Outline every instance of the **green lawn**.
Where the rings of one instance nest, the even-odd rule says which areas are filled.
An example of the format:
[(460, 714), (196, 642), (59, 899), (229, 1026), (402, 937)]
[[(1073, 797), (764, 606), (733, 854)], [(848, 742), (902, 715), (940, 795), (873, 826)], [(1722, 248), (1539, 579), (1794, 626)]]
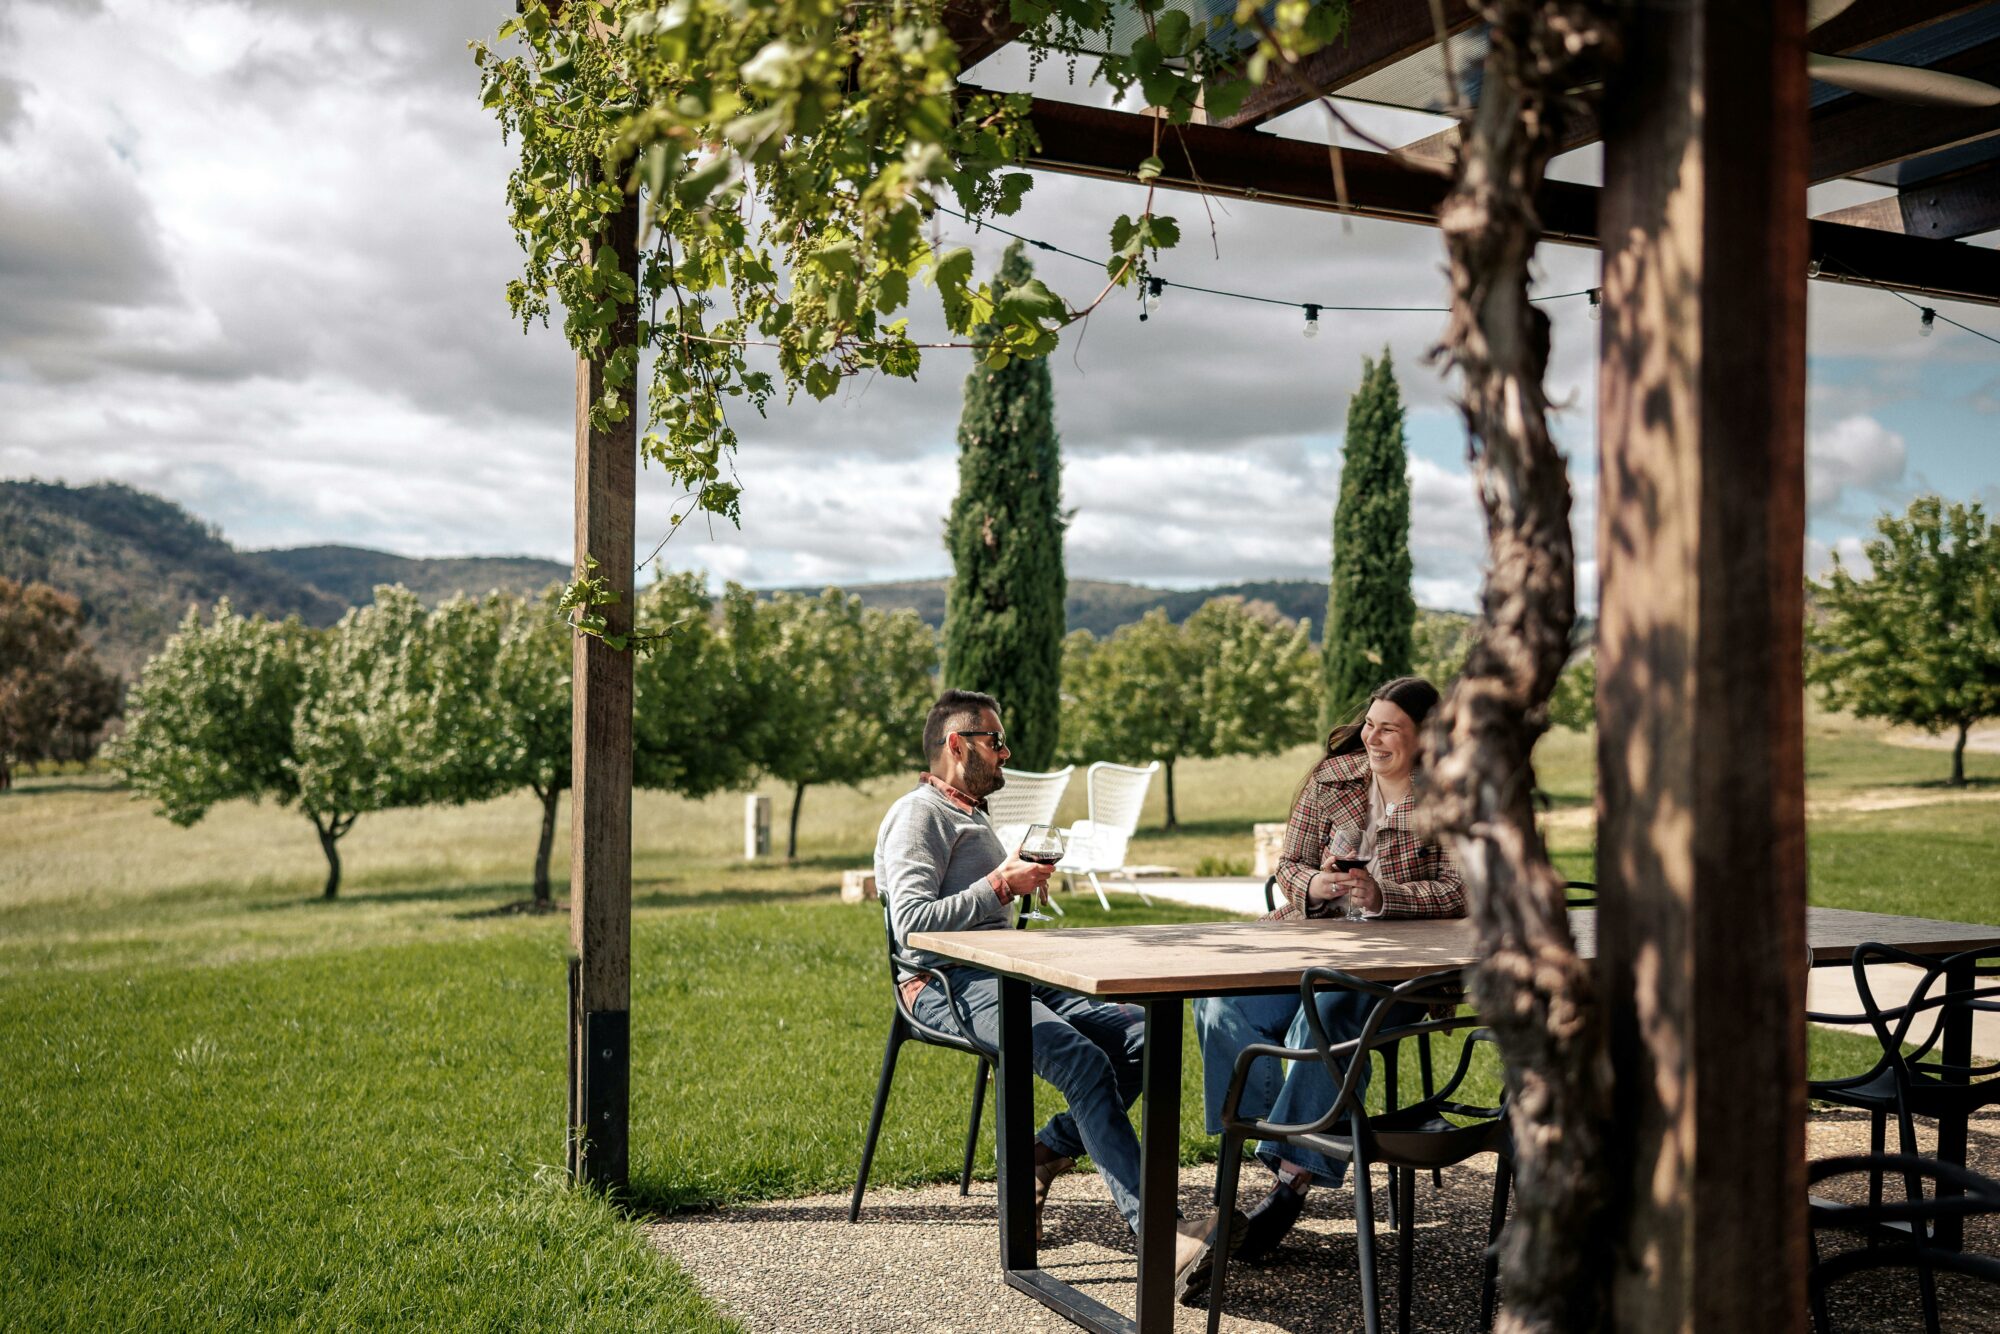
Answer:
[[(235, 805), (182, 832), (88, 776), (28, 780), (0, 802), (0, 1238), (13, 1280), (0, 1288), (0, 1328), (100, 1329), (285, 1325), (685, 1329), (723, 1327), (700, 1297), (612, 1208), (561, 1186), (566, 920), (492, 911), (524, 896), (536, 816), (528, 801), (366, 817), (348, 839), (346, 898), (320, 904), (317, 849), (305, 820), (286, 812)], [(878, 913), (833, 900), (839, 869), (866, 863), (876, 817), (901, 779), (865, 790), (808, 793), (799, 866), (750, 868), (730, 859), (740, 837), (740, 798), (694, 804), (642, 793), (635, 809), (633, 1176), (638, 1205), (666, 1210), (848, 1187), (887, 1026)], [(1940, 755), (1888, 747), (1854, 724), (1814, 719), (1812, 858), (1815, 902), (1999, 922), (2000, 807), (1986, 793), (1936, 803)], [(1134, 859), (1191, 867), (1201, 856), (1247, 857), (1249, 822), (1280, 817), (1311, 753), (1182, 766), (1182, 831), (1142, 835)], [(956, 1173), (970, 1066), (960, 1054), (907, 1048), (874, 1173), (878, 1185), (945, 1179)], [(1587, 809), (1589, 743), (1560, 733), (1544, 751), (1544, 784), (1559, 811)], [(1588, 870), (1588, 827), (1564, 825), (1554, 841), (1572, 873)], [(1881, 810), (1835, 809), (1848, 796), (1886, 788), (1928, 804)], [(1816, 1066), (1851, 1065), (1866, 1043), (1815, 1037)], [(1184, 1107), (1184, 1158), (1209, 1154), (1192, 1096)], [(1120, 923), (1188, 916), (1117, 899)], [(1073, 926), (1105, 920), (1090, 897), (1068, 899)], [(1978, 755), (1971, 768), (1991, 785), (2000, 761)]]

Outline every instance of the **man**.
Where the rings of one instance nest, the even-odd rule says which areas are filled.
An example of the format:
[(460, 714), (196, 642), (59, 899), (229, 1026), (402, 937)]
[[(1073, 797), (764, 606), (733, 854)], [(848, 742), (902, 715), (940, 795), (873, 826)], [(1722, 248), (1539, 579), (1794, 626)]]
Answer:
[[(907, 946), (912, 932), (1007, 928), (1014, 900), (1041, 895), (1053, 868), (1024, 861), (1000, 843), (986, 815), (986, 798), (1004, 785), (1003, 764), (1009, 756), (997, 702), (985, 693), (953, 690), (944, 693), (929, 712), (922, 739), (928, 767), (915, 789), (895, 802), (881, 824), (875, 855), (876, 883), (898, 945), (924, 965), (949, 973), (958, 1011), (947, 1004), (943, 988), (928, 974), (912, 974), (899, 982), (915, 1016), (930, 1027), (970, 1033), (989, 1045), (998, 1045), (998, 981), (991, 974)], [(1140, 1147), (1127, 1111), (1141, 1091), (1142, 1022), (1134, 1009), (1036, 985), (1030, 1001), (1034, 1070), (1064, 1094), (1068, 1109), (1051, 1117), (1036, 1136), (1034, 1166), (1037, 1231), (1051, 1182), (1088, 1152), (1128, 1225), (1138, 1230)], [(1177, 1268), (1189, 1266), (1206, 1252), (1201, 1230), (1186, 1224), (1178, 1241)]]

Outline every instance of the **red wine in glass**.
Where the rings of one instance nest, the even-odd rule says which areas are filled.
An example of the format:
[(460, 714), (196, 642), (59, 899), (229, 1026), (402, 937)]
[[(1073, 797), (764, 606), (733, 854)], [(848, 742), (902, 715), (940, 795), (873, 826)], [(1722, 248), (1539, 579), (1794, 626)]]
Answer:
[[(1052, 825), (1036, 824), (1029, 827), (1018, 853), (1020, 859), (1039, 865), (1053, 867), (1061, 861), (1064, 855), (1064, 844), (1061, 830)], [(1039, 921), (1054, 920), (1048, 915), (1035, 910), (1031, 902), (1024, 907), (1022, 916), (1028, 920)], [(1042, 894), (1046, 902), (1046, 889)]]

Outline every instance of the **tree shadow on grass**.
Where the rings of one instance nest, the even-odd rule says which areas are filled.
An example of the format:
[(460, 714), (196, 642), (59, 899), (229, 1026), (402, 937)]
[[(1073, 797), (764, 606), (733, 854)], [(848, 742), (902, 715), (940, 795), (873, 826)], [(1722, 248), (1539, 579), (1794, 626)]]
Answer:
[(12, 799), (49, 795), (77, 793), (113, 793), (130, 791), (125, 785), (100, 782), (74, 781), (36, 782), (28, 786), (18, 780), (14, 786), (0, 791), (0, 803)]
[(704, 889), (676, 890), (655, 889), (645, 893), (635, 893), (632, 903), (634, 909), (674, 909), (795, 903), (827, 899), (831, 893), (827, 887), (792, 889), (763, 886), (728, 887), (717, 886)]
[[(377, 906), (416, 903), (458, 904), (473, 899), (499, 900), (501, 904), (512, 904), (532, 899), (532, 886), (527, 882), (485, 882), (472, 884), (445, 884), (398, 889), (343, 888), (336, 898), (328, 901), (317, 889), (301, 897), (280, 897), (242, 905), (243, 910), (255, 912), (291, 910), (304, 906), (320, 906), (330, 911)], [(486, 907), (454, 914), (461, 918), (497, 915), (503, 909), (496, 903)]]

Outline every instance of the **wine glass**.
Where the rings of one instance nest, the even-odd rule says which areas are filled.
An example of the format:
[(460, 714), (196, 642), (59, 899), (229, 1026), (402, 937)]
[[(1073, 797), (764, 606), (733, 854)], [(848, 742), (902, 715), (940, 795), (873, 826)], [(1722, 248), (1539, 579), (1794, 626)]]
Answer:
[[(1357, 837), (1349, 830), (1342, 828), (1334, 831), (1330, 840), (1328, 860), (1332, 869), (1343, 871), (1366, 869), (1367, 859), (1360, 857)], [(1344, 919), (1350, 921), (1366, 921), (1366, 913), (1359, 901), (1352, 894), (1343, 894), (1336, 902)]]
[[(1019, 852), (1021, 859), (1035, 864), (1053, 867), (1061, 861), (1065, 850), (1062, 831), (1058, 827), (1048, 824), (1034, 824), (1029, 827)], [(1054, 917), (1036, 910), (1032, 896), (1023, 906), (1022, 915), (1027, 921), (1052, 921)], [(1043, 891), (1044, 901), (1061, 916), (1062, 910)]]

